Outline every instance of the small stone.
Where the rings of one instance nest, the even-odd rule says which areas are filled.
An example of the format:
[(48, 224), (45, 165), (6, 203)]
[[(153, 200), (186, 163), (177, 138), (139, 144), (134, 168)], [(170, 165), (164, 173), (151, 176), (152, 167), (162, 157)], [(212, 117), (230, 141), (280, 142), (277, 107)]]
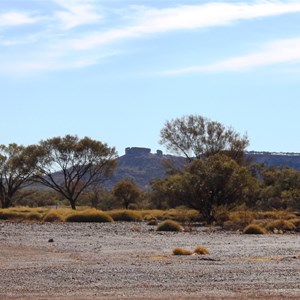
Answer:
[(50, 243), (54, 242), (54, 239), (52, 238), (47, 241)]

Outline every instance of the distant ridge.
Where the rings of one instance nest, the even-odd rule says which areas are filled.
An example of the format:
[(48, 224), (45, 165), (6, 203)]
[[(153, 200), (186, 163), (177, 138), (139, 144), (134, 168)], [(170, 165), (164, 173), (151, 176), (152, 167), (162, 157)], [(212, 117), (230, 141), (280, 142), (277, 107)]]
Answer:
[[(117, 167), (114, 176), (105, 182), (105, 187), (110, 190), (120, 179), (130, 179), (143, 189), (149, 189), (151, 180), (158, 178), (163, 178), (166, 174), (165, 165), (167, 161), (179, 168), (184, 166), (187, 162), (185, 157), (170, 155), (165, 155), (161, 150), (157, 150), (156, 153), (151, 153), (151, 148), (135, 147), (129, 147), (125, 149), (125, 155), (121, 156), (117, 159)], [(253, 162), (262, 163), (269, 166), (273, 165), (277, 167), (284, 166), (293, 168), (300, 171), (300, 153), (271, 152), (257, 151), (249, 151), (245, 153)]]

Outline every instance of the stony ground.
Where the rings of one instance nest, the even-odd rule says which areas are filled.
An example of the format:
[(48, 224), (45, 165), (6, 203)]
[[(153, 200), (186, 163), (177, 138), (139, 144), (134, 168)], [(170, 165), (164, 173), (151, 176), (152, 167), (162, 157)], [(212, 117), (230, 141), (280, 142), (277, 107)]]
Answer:
[[(197, 226), (192, 232), (178, 233), (164, 233), (156, 232), (153, 227), (140, 223), (84, 224), (61, 223), (57, 224), (22, 223), (0, 222), (0, 299), (171, 299), (300, 299), (300, 233), (279, 235), (272, 234), (257, 236), (226, 232), (208, 232)], [(172, 256), (172, 249), (178, 247), (193, 250), (197, 245), (205, 246), (210, 251), (210, 255)]]

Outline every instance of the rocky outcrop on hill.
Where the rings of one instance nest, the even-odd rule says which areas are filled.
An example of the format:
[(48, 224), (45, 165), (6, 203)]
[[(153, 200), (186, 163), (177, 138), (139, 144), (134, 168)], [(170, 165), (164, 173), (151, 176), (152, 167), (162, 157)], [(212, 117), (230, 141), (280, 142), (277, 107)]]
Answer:
[[(166, 174), (166, 165), (170, 164), (178, 168), (183, 168), (187, 161), (184, 157), (180, 157), (171, 155), (165, 155), (161, 150), (157, 150), (156, 153), (151, 153), (151, 148), (135, 147), (129, 147), (125, 149), (125, 155), (121, 156), (117, 159), (117, 167), (114, 176), (105, 182), (105, 187), (110, 190), (119, 180), (126, 179), (130, 179), (143, 189), (150, 189), (150, 181), (156, 178), (163, 178)], [(252, 162), (263, 163), (266, 165), (273, 165), (277, 167), (282, 166), (292, 167), (300, 171), (300, 153), (291, 153), (257, 152), (252, 151), (247, 153), (247, 155), (251, 160)]]
[(109, 189), (115, 184), (119, 181), (123, 179), (130, 179), (142, 189), (150, 189), (150, 180), (157, 178), (163, 178), (166, 174), (167, 169), (167, 165), (172, 165), (177, 168), (182, 168), (186, 162), (186, 158), (169, 155), (164, 155), (161, 150), (157, 150), (156, 153), (151, 153), (151, 149), (147, 148), (137, 147), (129, 147), (125, 149), (125, 155), (121, 156), (117, 159), (117, 167), (114, 176), (105, 182), (105, 186)]

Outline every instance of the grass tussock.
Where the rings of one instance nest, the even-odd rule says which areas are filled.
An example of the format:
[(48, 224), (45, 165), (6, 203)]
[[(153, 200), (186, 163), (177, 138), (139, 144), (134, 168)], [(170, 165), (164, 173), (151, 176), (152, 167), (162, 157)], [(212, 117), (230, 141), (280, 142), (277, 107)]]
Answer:
[(139, 212), (141, 211), (129, 210), (112, 210), (114, 211), (109, 211), (108, 213), (112, 218), (114, 221), (133, 222), (137, 222), (142, 221), (142, 214)]
[(195, 254), (202, 255), (208, 255), (209, 253), (208, 249), (202, 246), (197, 246), (194, 251)]
[(296, 229), (296, 227), (292, 222), (285, 220), (275, 220), (270, 222), (266, 225), (266, 229), (273, 232), (278, 230), (283, 231), (292, 231)]
[(183, 231), (183, 229), (181, 225), (176, 221), (170, 220), (166, 220), (157, 225), (156, 231), (166, 231), (179, 232)]
[(25, 220), (36, 221), (41, 221), (43, 219), (43, 215), (40, 213), (33, 211), (34, 212), (30, 212), (26, 214), (25, 214), (24, 218)]
[(183, 248), (177, 247), (173, 249), (173, 255), (191, 255), (194, 253), (191, 251)]
[(2, 209), (0, 212), (0, 220), (23, 220), (25, 215), (25, 214), (8, 209)]
[(49, 211), (45, 216), (44, 214), (43, 221), (46, 222), (63, 222), (64, 220), (64, 216), (58, 212), (54, 210)]
[(88, 210), (83, 211), (79, 212), (76, 212), (72, 214), (67, 216), (65, 219), (66, 222), (94, 222), (98, 223), (113, 222), (113, 220), (111, 217), (111, 216), (104, 212), (95, 210), (96, 209), (90, 209)]
[(244, 234), (264, 234), (266, 233), (266, 229), (257, 224), (250, 224), (244, 228), (243, 233)]

